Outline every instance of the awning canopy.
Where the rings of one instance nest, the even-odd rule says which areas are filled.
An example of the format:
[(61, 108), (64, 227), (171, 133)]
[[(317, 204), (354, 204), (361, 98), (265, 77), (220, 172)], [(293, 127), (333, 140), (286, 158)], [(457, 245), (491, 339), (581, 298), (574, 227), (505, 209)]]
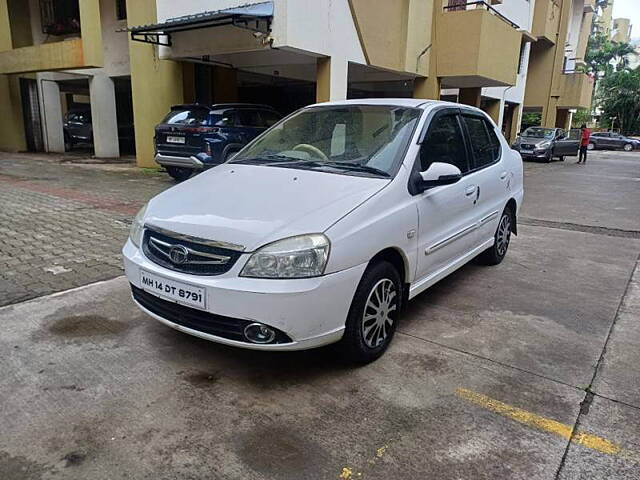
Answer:
[(257, 32), (269, 33), (274, 9), (272, 0), (258, 3), (231, 8), (214, 11), (209, 11), (196, 14), (172, 18), (160, 23), (132, 27), (128, 29), (132, 40), (167, 46), (172, 46), (171, 33), (229, 25)]

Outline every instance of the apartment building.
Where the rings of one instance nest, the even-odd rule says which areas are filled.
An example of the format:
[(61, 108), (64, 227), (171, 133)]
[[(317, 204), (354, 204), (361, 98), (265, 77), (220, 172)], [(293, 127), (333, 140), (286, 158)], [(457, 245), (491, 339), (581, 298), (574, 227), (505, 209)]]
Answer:
[(613, 27), (611, 33), (611, 37), (612, 41), (616, 42), (625, 43), (629, 43), (631, 39), (631, 35), (632, 29), (631, 20), (627, 18), (617, 18), (613, 20)]
[(64, 152), (69, 130), (63, 124), (63, 118), (72, 112), (75, 120), (82, 118), (87, 143), (93, 142), (96, 157), (114, 158), (120, 156), (120, 147), (132, 144), (133, 121), (131, 97), (128, 39), (116, 30), (126, 27), (126, 5), (124, 0), (0, 0), (0, 113), (5, 121), (0, 138), (0, 149), (12, 151), (26, 150), (35, 151)]
[(592, 77), (584, 71), (586, 50), (595, 11), (595, 0), (536, 0), (532, 33), (538, 39), (531, 47), (528, 76), (525, 92), (525, 111), (540, 113), (542, 126), (569, 128), (573, 113), (580, 108), (590, 108), (594, 82)]
[[(120, 117), (133, 116), (136, 156), (139, 166), (154, 166), (153, 129), (174, 103), (255, 102), (269, 104), (284, 114), (316, 101), (371, 97), (406, 97), (453, 100), (477, 106), (488, 112), (511, 140), (516, 136), (524, 107), (545, 112), (545, 124), (562, 122), (564, 112), (587, 104), (588, 78), (577, 71), (586, 46), (588, 17), (580, 16), (594, 0), (262, 0), (180, 0), (27, 0), (0, 0), (0, 49), (0, 110), (13, 120), (9, 132), (0, 132), (0, 149), (62, 151), (64, 146), (63, 114), (81, 102), (89, 103), (93, 119), (95, 156), (118, 157), (118, 134), (124, 131)], [(45, 27), (44, 6), (53, 6), (59, 26)], [(42, 131), (40, 145), (32, 140)], [(530, 89), (532, 69), (536, 85)]]

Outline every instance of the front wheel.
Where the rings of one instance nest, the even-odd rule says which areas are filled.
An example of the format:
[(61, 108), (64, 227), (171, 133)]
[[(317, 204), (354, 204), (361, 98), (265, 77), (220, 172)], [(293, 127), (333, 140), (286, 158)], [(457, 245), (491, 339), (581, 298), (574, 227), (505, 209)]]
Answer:
[(396, 329), (399, 312), (401, 308), (403, 283), (395, 267), (390, 262), (382, 261), (370, 265), (365, 272), (358, 286), (347, 317), (344, 335), (340, 344), (341, 350), (348, 360), (360, 363), (369, 363), (380, 357), (386, 350), (392, 339)]
[(595, 145), (594, 143), (590, 143), (587, 145), (587, 149), (590, 150), (595, 150)]
[(513, 214), (510, 207), (506, 207), (502, 214), (496, 231), (494, 235), (494, 244), (478, 256), (479, 263), (486, 265), (496, 265), (502, 262), (506, 255), (510, 242), (511, 234), (513, 230), (514, 215)]
[(631, 144), (625, 144), (623, 148), (625, 150), (623, 151), (629, 152), (633, 150), (633, 145)]
[(564, 156), (562, 155), (558, 157), (559, 161), (561, 161), (561, 162), (565, 160)]
[(166, 166), (165, 168), (168, 174), (177, 181), (183, 181), (189, 178), (193, 173), (192, 169), (182, 167), (178, 167)]

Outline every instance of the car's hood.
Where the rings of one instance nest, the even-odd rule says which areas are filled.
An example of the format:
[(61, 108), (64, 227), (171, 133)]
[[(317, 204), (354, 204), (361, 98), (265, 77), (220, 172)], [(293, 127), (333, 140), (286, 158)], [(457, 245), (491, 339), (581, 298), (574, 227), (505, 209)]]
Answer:
[(537, 145), (543, 143), (552, 141), (550, 139), (546, 139), (537, 137), (520, 137), (520, 139), (519, 143), (522, 144), (522, 143), (529, 144)]
[(160, 194), (150, 201), (145, 216), (145, 223), (183, 234), (241, 245), (250, 252), (267, 243), (293, 235), (323, 232), (343, 216), (365, 201), (389, 183), (391, 179), (383, 179), (277, 167), (224, 164), (199, 175)]

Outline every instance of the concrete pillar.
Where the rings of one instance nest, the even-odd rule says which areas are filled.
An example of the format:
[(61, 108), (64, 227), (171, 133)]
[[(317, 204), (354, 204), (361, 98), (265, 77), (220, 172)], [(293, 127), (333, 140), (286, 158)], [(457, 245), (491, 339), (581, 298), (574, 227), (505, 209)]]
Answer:
[(419, 77), (415, 78), (413, 88), (413, 98), (418, 98), (438, 100), (440, 99), (441, 86), (441, 82), (438, 77), (432, 76), (434, 77)]
[(567, 127), (569, 120), (569, 116), (570, 118), (569, 111), (566, 109), (559, 109), (557, 110), (556, 121), (554, 127), (566, 129), (569, 127)]
[[(172, 105), (184, 103), (183, 98), (183, 86), (182, 67), (180, 63), (172, 61), (159, 59), (155, 46), (129, 40), (129, 45), (134, 121), (135, 125), (136, 155), (138, 167), (157, 167), (154, 158), (154, 146), (153, 139), (156, 125), (169, 111)], [(151, 24), (157, 22), (156, 0), (127, 0), (127, 21), (129, 27), (146, 24)]]
[(520, 131), (522, 119), (522, 105), (518, 104), (512, 110), (511, 127), (510, 132), (507, 132), (509, 135), (508, 139), (509, 143), (514, 142), (517, 136)]
[(459, 91), (459, 103), (477, 107), (480, 107), (481, 103), (481, 88), (460, 88)]
[(89, 79), (90, 98), (92, 118), (94, 151), (97, 158), (117, 158), (120, 156), (118, 139), (118, 129), (116, 111), (116, 106), (115, 87), (112, 79), (106, 75), (96, 75)]
[(499, 99), (486, 99), (486, 105), (484, 110), (493, 120), (500, 129), (502, 125), (504, 106), (504, 101)]
[(344, 100), (347, 98), (348, 76), (348, 62), (344, 59), (340, 59), (327, 57), (317, 58), (316, 85), (316, 101), (320, 102), (340, 100)]
[(58, 84), (54, 81), (44, 78), (39, 78), (38, 82), (40, 86), (40, 95), (41, 115), (44, 132), (45, 150), (48, 152), (61, 153), (65, 153), (63, 125), (63, 116), (60, 99), (60, 92)]
[(213, 100), (215, 103), (238, 102), (238, 87), (237, 70), (223, 67), (215, 66), (213, 69), (213, 74), (212, 78), (213, 84)]

